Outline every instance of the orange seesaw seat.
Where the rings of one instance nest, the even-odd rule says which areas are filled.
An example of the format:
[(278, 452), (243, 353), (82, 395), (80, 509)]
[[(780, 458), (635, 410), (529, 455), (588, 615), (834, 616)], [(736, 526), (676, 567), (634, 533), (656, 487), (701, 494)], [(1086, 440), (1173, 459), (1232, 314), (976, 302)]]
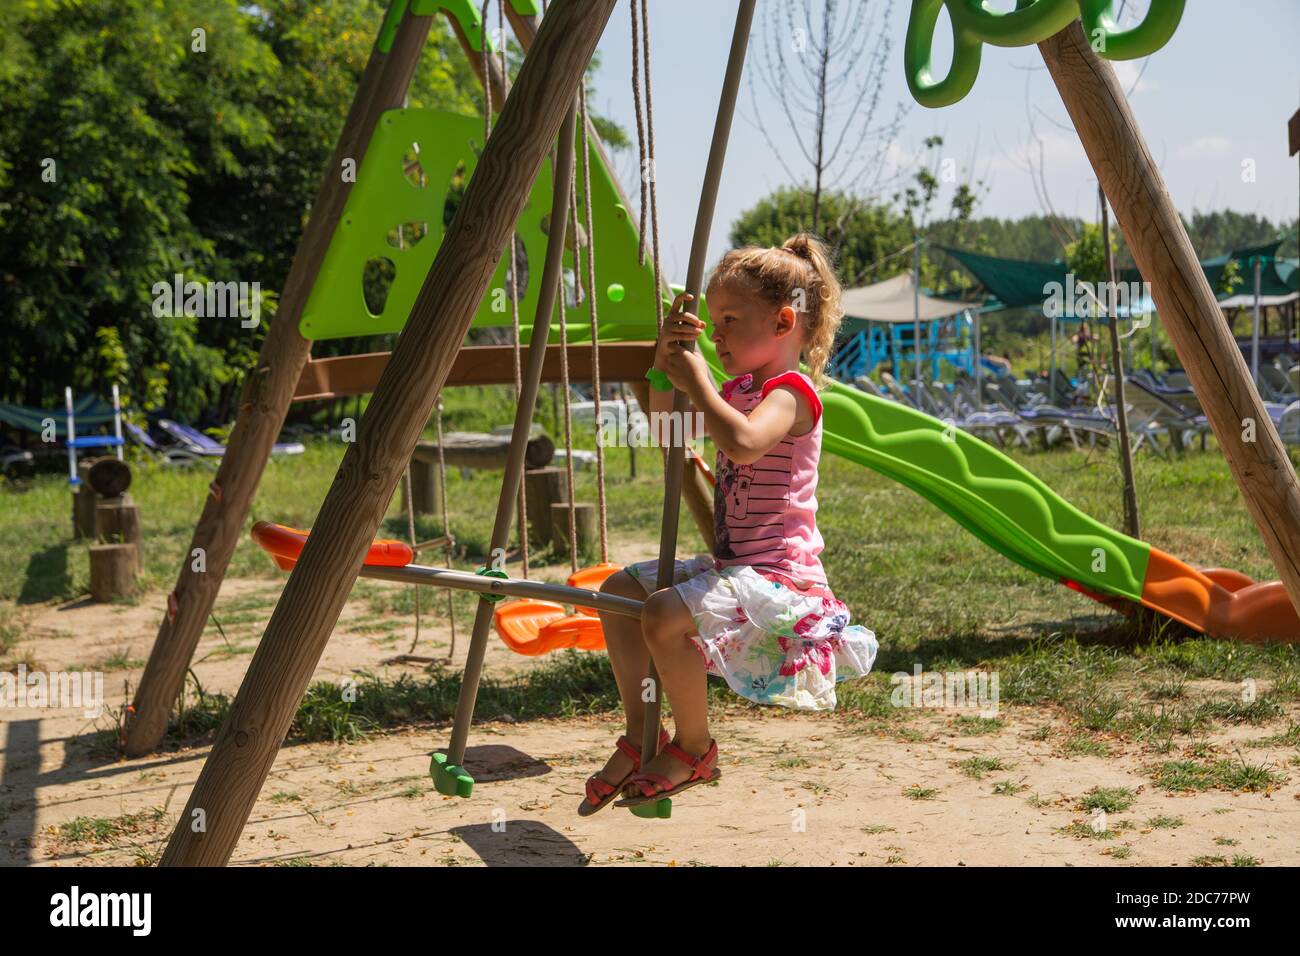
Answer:
[[(561, 649), (600, 650), (605, 646), (600, 620), (593, 609), (577, 606), (573, 615), (567, 615), (562, 605), (553, 602), (530, 599), (517, 599), (501, 603), (494, 612), (494, 624), (501, 639), (511, 651), (528, 656), (537, 656)], [(622, 569), (617, 565), (606, 562), (576, 571), (566, 582), (569, 586), (597, 590), (609, 576)]]
[[(293, 568), (305, 545), (310, 533), (270, 522), (262, 521), (255, 524), (251, 532), (252, 539), (273, 557), (279, 567), (287, 571)], [(374, 542), (367, 553), (364, 564), (381, 567), (403, 567), (411, 563), (414, 558), (414, 553), (409, 545), (401, 541), (380, 539)]]

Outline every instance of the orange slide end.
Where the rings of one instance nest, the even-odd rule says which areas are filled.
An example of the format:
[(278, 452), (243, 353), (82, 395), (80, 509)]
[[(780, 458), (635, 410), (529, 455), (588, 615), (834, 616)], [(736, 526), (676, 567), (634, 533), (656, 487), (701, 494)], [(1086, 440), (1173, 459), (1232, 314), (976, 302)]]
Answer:
[(1142, 604), (1202, 632), (1250, 642), (1277, 641), (1300, 642), (1300, 618), (1280, 581), (1258, 582), (1239, 572), (1219, 568), (1199, 570), (1172, 556), (1153, 547), (1150, 553), (1142, 594)]
[[(278, 524), (263, 521), (255, 524), (251, 532), (252, 539), (273, 557), (281, 570), (291, 570), (302, 552), (310, 533)], [(400, 541), (383, 539), (375, 541), (367, 553), (364, 564), (381, 567), (403, 567), (411, 563), (415, 555), (409, 545)]]

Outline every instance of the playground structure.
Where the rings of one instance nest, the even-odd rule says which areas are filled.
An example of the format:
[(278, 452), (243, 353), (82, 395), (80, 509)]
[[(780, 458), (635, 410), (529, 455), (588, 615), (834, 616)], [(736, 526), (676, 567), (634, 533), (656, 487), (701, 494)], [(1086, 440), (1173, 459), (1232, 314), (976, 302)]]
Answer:
[[(1237, 350), (1211, 349), (1218, 311), (1112, 75), (1083, 39), (1075, 2), (1039, 2), (1022, 12), (980, 15), (1012, 23), (1001, 45), (1038, 43), (1133, 248), (1186, 366), (1284, 580), (1258, 584), (1232, 571), (1196, 569), (1091, 520), (994, 448), (917, 411), (838, 385), (825, 396), (825, 448), (907, 484), (1012, 560), (1122, 611), (1140, 603), (1198, 629), (1249, 639), (1300, 639), (1300, 488)], [(426, 241), (430, 264), (422, 286), (414, 285), (403, 336), (383, 368), (356, 444), (349, 448), (310, 538), (259, 525), (258, 537), (293, 572), (162, 862), (168, 865), (226, 862), (356, 575), (529, 597), (547, 595), (595, 608), (603, 597), (589, 589), (560, 592), (547, 585), (414, 566), (404, 552), (371, 540), (475, 314), (530, 195), (546, 185), (544, 154), (559, 133), (550, 223), (564, 222), (576, 122), (573, 94), (614, 2), (556, 0), (530, 45), (522, 71), (469, 178), (468, 191), (442, 242)], [(332, 237), (350, 228), (348, 191), (334, 180), (328, 172), (225, 458), (214, 489), (194, 538), (230, 548), (209, 553), (207, 579), (195, 583), (183, 574), (149, 666), (156, 676), (188, 663), (180, 626), (201, 628), (247, 511), (261, 468), (303, 372), (309, 346), (299, 323), (329, 321), (311, 309), (313, 280), (333, 251)], [(387, 18), (347, 123), (336, 157), (367, 155), (367, 129), (377, 132), (386, 117), (375, 103), (399, 101), (436, 5), (397, 0)], [(753, 3), (741, 3), (685, 288), (698, 296), (703, 279), (704, 249)], [(547, 236), (544, 269), (528, 334), (528, 366), (513, 437), (521, 450), (545, 361), (565, 231), (553, 226)], [(468, 795), (473, 779), (460, 767), (493, 604), (481, 601), (451, 745), (434, 768), (440, 791)], [(685, 450), (679, 445), (669, 450), (659, 581), (672, 566)], [(610, 340), (643, 341), (656, 330), (645, 322), (663, 291), (650, 282), (620, 281), (622, 301), (639, 299), (640, 321), (610, 322)], [(492, 548), (505, 545), (523, 463), (518, 453), (505, 473)], [(148, 671), (133, 715), (162, 730), (172, 698), (152, 687), (153, 705), (143, 709)], [(927, 99), (938, 89), (917, 57), (909, 29), (908, 78)], [(390, 323), (407, 295), (401, 264), (387, 303), (377, 318)], [(919, 1), (911, 25), (932, 30), (938, 4)], [(1242, 443), (1239, 422), (1253, 412), (1259, 440)], [(511, 4), (511, 24), (534, 26), (526, 3)], [(1145, 48), (1129, 38), (1112, 46), (1112, 56)], [(974, 77), (967, 60), (954, 56), (953, 75)], [(709, 342), (700, 349), (718, 377), (722, 376)], [(463, 45), (473, 50), (472, 32), (455, 19)], [(658, 719), (646, 720), (652, 753)]]
[[(942, 365), (946, 364), (968, 375), (975, 375), (975, 359), (973, 321), (964, 314), (949, 320), (932, 320), (923, 324), (920, 353), (920, 362), (929, 368), (931, 380), (939, 380)], [(857, 333), (862, 339), (865, 355), (864, 368), (871, 368), (887, 361), (898, 369), (917, 363), (917, 354), (906, 324), (891, 323), (883, 327), (873, 324), (871, 328)], [(866, 372), (849, 370), (853, 378)]]

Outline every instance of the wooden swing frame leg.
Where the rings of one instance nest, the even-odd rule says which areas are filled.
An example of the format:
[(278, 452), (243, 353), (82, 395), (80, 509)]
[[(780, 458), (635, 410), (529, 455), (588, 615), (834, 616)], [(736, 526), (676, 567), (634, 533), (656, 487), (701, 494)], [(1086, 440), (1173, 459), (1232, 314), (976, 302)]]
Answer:
[(466, 333), (543, 162), (560, 129), (613, 7), (614, 0), (556, 0), (539, 33), (447, 233), (455, 239), (440, 248), (361, 426), (359, 440), (348, 449), (313, 530), (286, 585), (233, 704), (164, 853), (161, 865), (223, 865), (229, 860), (363, 562), (385, 510), (449, 372), (456, 349)]

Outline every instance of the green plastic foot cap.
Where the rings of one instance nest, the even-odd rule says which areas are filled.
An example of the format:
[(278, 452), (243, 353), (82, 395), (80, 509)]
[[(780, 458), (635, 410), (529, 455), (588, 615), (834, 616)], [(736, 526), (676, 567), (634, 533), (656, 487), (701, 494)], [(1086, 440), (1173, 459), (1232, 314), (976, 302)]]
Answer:
[(657, 801), (646, 803), (629, 808), (632, 814), (641, 818), (650, 819), (667, 819), (671, 817), (672, 799), (662, 799)]
[(448, 763), (446, 754), (436, 752), (431, 758), (430, 773), (437, 791), (445, 795), (466, 798), (471, 796), (474, 784), (474, 780), (462, 766)]

